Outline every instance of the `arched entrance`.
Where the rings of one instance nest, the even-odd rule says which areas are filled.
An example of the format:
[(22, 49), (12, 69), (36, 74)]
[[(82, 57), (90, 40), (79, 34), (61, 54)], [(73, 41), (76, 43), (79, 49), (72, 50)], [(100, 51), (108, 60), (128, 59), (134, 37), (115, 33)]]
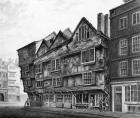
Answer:
[(4, 101), (4, 96), (1, 92), (0, 95), (0, 101)]

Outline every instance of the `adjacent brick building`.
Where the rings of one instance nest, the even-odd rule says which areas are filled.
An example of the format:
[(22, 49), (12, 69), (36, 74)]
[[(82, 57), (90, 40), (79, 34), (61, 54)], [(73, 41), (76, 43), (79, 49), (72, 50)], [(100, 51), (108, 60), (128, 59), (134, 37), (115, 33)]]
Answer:
[(112, 90), (112, 111), (127, 112), (140, 112), (140, 0), (125, 0), (125, 3), (122, 5), (117, 7), (110, 10), (111, 33), (110, 48), (110, 57), (111, 61), (110, 74)]

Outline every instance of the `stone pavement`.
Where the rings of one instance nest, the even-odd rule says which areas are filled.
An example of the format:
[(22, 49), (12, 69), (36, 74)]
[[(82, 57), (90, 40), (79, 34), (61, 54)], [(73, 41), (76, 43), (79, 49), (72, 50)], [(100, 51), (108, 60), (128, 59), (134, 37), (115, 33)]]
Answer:
[(140, 118), (140, 114), (135, 114), (123, 113), (109, 112), (101, 112), (97, 110), (83, 109), (70, 109), (56, 108), (42, 107), (33, 107), (28, 109), (31, 109), (29, 110), (36, 111), (44, 112), (46, 111), (55, 112), (63, 114), (79, 114), (79, 115), (81, 114), (86, 116), (87, 115), (96, 116), (94, 115), (108, 118)]

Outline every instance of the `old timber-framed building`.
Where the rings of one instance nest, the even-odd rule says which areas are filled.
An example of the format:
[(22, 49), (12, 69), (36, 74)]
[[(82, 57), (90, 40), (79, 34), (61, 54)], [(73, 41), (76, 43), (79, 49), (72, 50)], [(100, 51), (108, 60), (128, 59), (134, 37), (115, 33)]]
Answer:
[(19, 60), (19, 65), (21, 68), (21, 78), (24, 83), (24, 88), (25, 92), (27, 92), (31, 102), (31, 106), (38, 105), (42, 105), (52, 107), (81, 108), (85, 108), (89, 107), (90, 103), (93, 102), (93, 106), (98, 107), (99, 105), (99, 100), (104, 97), (110, 99), (109, 94), (110, 85), (109, 87), (108, 58), (108, 42), (109, 38), (102, 33), (101, 31), (97, 31), (87, 19), (83, 17), (78, 24), (73, 33), (71, 32), (69, 28), (64, 31), (59, 31), (58, 34), (53, 37), (47, 39), (47, 40), (43, 39), (39, 45), (39, 48), (36, 46), (38, 42), (34, 42), (18, 50)]

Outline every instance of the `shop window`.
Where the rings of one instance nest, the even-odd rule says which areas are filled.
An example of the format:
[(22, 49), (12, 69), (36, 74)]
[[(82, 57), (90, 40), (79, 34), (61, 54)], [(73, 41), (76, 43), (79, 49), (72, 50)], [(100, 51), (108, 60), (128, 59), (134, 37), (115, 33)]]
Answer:
[(83, 103), (88, 103), (89, 101), (89, 95), (87, 94), (83, 94)]
[(82, 61), (81, 60), (82, 64), (88, 63), (95, 62), (95, 48), (91, 48), (93, 49), (89, 49), (81, 51), (81, 59)]
[(63, 102), (63, 95), (57, 95), (57, 102)]
[(136, 85), (133, 85), (125, 86), (125, 101), (128, 102), (140, 102), (140, 85), (134, 84)]
[(82, 94), (77, 94), (76, 97), (76, 103), (78, 104), (82, 104)]
[(64, 96), (64, 102), (72, 103), (72, 95), (68, 95), (70, 94)]

